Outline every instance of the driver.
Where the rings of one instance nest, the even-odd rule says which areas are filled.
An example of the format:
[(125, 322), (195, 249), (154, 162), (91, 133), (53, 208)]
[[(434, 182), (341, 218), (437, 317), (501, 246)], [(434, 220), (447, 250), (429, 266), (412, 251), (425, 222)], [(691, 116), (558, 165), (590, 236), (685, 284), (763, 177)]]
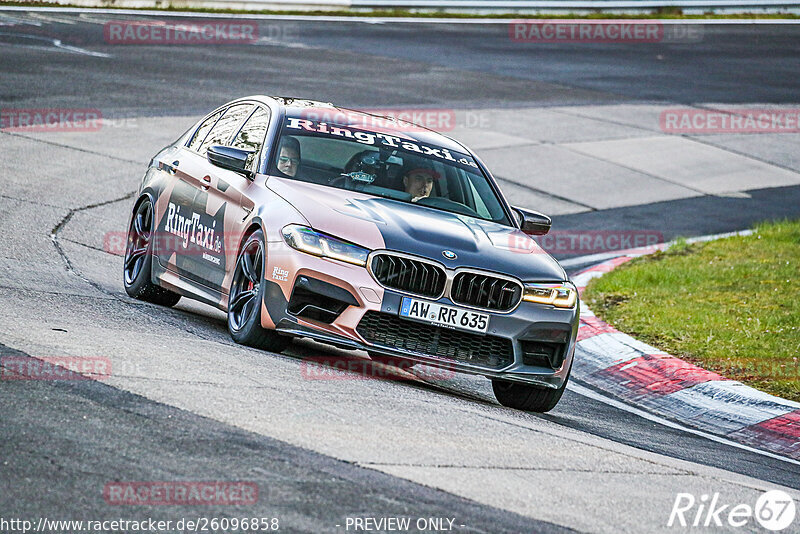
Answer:
[(412, 202), (416, 202), (421, 199), (429, 197), (432, 191), (434, 181), (440, 179), (440, 174), (430, 168), (412, 168), (403, 174), (403, 182), (404, 190), (412, 196)]
[(281, 142), (280, 148), (277, 160), (277, 169), (284, 174), (290, 177), (294, 177), (297, 173), (300, 162), (300, 143), (295, 137), (284, 137)]

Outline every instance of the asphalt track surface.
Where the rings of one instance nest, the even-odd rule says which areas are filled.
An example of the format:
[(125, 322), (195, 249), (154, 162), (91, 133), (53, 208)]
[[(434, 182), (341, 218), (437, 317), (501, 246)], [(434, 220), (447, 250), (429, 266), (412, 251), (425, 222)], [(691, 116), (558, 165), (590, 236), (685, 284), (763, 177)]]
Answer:
[[(444, 383), (356, 381), (332, 385), (300, 380), (302, 357), (339, 352), (302, 342), (286, 357), (237, 348), (228, 338), (221, 314), (185, 301), (172, 311), (130, 301), (120, 285), (120, 260), (86, 244), (81, 238), (124, 227), (131, 194), (146, 163), (137, 146), (170, 139), (139, 129), (126, 138), (97, 139), (97, 148), (72, 143), (69, 136), (51, 140), (0, 132), (0, 156), (8, 186), (0, 190), (3, 258), (0, 270), (0, 353), (33, 356), (120, 353), (135, 370), (108, 382), (1, 382), (0, 507), (4, 516), (97, 519), (122, 515), (171, 517), (237, 515), (225, 509), (125, 509), (103, 505), (100, 488), (110, 480), (250, 480), (258, 482), (262, 497), (247, 515), (280, 517), (287, 531), (341, 531), (346, 516), (455, 517), (463, 532), (650, 531), (664, 529), (676, 491), (727, 491), (747, 499), (741, 488), (800, 487), (798, 466), (675, 430), (569, 391), (552, 413), (535, 416), (498, 408), (484, 382), (465, 378)], [(800, 69), (800, 26), (707, 26), (702, 43), (635, 45), (522, 45), (509, 41), (506, 26), (270, 22), (263, 35), (275, 35), (256, 46), (110, 46), (103, 41), (101, 17), (0, 13), (0, 108), (97, 107), (108, 117), (137, 117), (142, 128), (161, 117), (197, 116), (232, 98), (253, 93), (302, 95), (354, 107), (418, 106), (464, 108), (657, 103), (796, 104)], [(629, 227), (654, 218), (667, 237), (739, 230), (757, 220), (800, 215), (800, 189), (788, 187), (753, 191), (749, 198), (704, 197), (564, 215), (554, 221), (572, 228)], [(485, 456), (509, 439), (509, 457)], [(519, 503), (492, 498), (517, 487)], [(215, 390), (243, 390), (237, 404)], [(53, 45), (53, 39), (82, 51), (66, 51)], [(187, 125), (171, 125), (170, 136)]]

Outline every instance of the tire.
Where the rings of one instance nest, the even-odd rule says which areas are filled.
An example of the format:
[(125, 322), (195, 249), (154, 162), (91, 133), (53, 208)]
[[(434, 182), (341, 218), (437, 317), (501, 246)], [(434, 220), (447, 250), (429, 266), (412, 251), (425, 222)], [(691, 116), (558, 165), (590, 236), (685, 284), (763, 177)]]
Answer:
[(132, 217), (128, 232), (126, 249), (123, 268), (123, 280), (125, 289), (128, 295), (136, 299), (168, 307), (174, 306), (181, 299), (180, 295), (151, 283), (152, 255), (152, 239), (154, 231), (154, 224), (153, 207), (149, 198), (145, 198), (138, 205)]
[(238, 343), (256, 348), (273, 352), (280, 352), (288, 346), (291, 339), (261, 327), (261, 305), (265, 289), (264, 269), (265, 263), (265, 251), (263, 234), (260, 228), (248, 236), (238, 254), (229, 294), (228, 317), (228, 329), (232, 339)]
[(498, 402), (503, 406), (524, 411), (543, 413), (552, 410), (557, 404), (562, 396), (568, 381), (569, 375), (560, 388), (555, 389), (505, 381), (497, 379), (492, 379), (493, 391)]

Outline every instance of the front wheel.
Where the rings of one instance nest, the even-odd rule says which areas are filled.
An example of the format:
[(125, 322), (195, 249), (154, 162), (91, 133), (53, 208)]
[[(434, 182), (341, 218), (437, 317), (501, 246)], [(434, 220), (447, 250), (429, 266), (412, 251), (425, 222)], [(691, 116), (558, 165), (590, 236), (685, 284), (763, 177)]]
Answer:
[(511, 382), (492, 378), (492, 387), (496, 398), (502, 406), (530, 412), (537, 412), (541, 413), (550, 411), (556, 406), (563, 394), (569, 377), (568, 376), (560, 388), (554, 389), (526, 384)]
[(238, 257), (229, 294), (228, 315), (228, 327), (231, 337), (238, 343), (273, 352), (280, 352), (285, 349), (289, 342), (289, 338), (265, 329), (261, 325), (262, 300), (265, 289), (264, 273), (265, 263), (265, 250), (262, 230), (257, 230), (246, 238)]

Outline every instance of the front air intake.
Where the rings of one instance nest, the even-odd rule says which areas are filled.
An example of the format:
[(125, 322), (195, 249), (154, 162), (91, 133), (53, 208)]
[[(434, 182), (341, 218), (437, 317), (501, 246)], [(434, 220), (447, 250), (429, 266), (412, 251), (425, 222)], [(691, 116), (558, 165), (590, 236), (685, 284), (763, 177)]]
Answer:
[(297, 280), (287, 306), (288, 313), (305, 319), (309, 319), (329, 324), (334, 322), (348, 306), (358, 306), (358, 301), (345, 289), (323, 281), (301, 275)]
[(435, 264), (400, 255), (385, 253), (375, 254), (372, 259), (370, 265), (373, 276), (383, 287), (431, 298), (438, 298), (443, 294), (446, 280), (445, 270)]
[(450, 294), (451, 299), (454, 303), (491, 310), (504, 312), (513, 309), (520, 301), (522, 294), (522, 286), (520, 282), (481, 273), (467, 271), (458, 273), (454, 278)]
[(511, 365), (515, 358), (511, 339), (490, 335), (482, 335), (429, 325), (403, 319), (396, 315), (372, 311), (368, 311), (358, 324), (357, 331), (367, 342), (377, 347), (389, 348), (407, 353), (449, 360), (492, 369), (499, 369)]

